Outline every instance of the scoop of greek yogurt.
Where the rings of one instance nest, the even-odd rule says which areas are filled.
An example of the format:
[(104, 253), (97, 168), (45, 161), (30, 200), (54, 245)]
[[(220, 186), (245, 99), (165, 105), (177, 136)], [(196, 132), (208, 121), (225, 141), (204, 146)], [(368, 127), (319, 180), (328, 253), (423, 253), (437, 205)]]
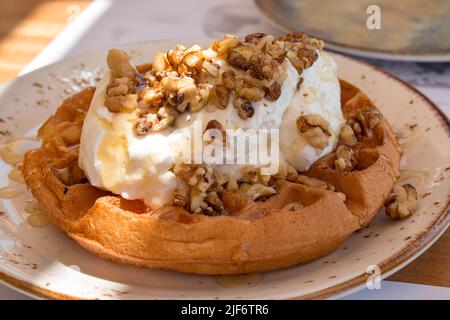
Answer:
[[(143, 136), (137, 136), (132, 128), (136, 115), (132, 113), (111, 113), (105, 105), (106, 92), (112, 76), (108, 71), (98, 85), (83, 126), (80, 146), (79, 165), (84, 171), (92, 185), (110, 191), (127, 199), (143, 199), (146, 204), (154, 209), (171, 204), (174, 190), (188, 188), (171, 170), (175, 164), (183, 162), (183, 152), (187, 145), (191, 145), (196, 123), (201, 125), (201, 133), (205, 130), (207, 124), (212, 120), (218, 121), (224, 129), (279, 129), (279, 161), (288, 163), (299, 171), (305, 171), (318, 159), (331, 152), (335, 148), (341, 126), (344, 122), (340, 104), (340, 85), (336, 74), (337, 70), (336, 62), (326, 52), (320, 51), (317, 60), (300, 75), (287, 58), (283, 62), (287, 77), (283, 80), (280, 97), (274, 101), (269, 101), (265, 98), (253, 103), (254, 111), (253, 116), (245, 120), (239, 117), (230, 99), (227, 107), (223, 109), (215, 108), (212, 112), (208, 105), (196, 113), (187, 112), (180, 114), (177, 118), (174, 125), (159, 132), (152, 132)], [(296, 126), (297, 116), (311, 114), (318, 114), (329, 123), (329, 137), (327, 145), (321, 149), (311, 146), (306, 138), (298, 134)], [(248, 164), (213, 164), (214, 170), (238, 180), (242, 178), (244, 168)], [(216, 58), (215, 62), (221, 66), (221, 72), (231, 68), (226, 61)], [(299, 87), (299, 77), (303, 78)], [(242, 152), (250, 152), (248, 148)]]

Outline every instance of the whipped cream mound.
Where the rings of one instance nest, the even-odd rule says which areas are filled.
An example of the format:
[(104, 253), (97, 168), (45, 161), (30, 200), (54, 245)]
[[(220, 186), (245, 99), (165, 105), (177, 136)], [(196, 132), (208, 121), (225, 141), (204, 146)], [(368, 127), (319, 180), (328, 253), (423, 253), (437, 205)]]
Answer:
[[(311, 165), (317, 160), (333, 151), (337, 143), (341, 126), (345, 123), (341, 110), (340, 95), (340, 85), (337, 76), (337, 65), (330, 55), (325, 52), (321, 52), (318, 58), (312, 66), (304, 71), (301, 76), (303, 80), (299, 91), (295, 92), (283, 116), (282, 125), (280, 129), (280, 147), (284, 160), (300, 172), (308, 170)], [(329, 142), (325, 148), (321, 149), (316, 148), (309, 144), (305, 137), (297, 133), (296, 122), (296, 118), (300, 115), (310, 115), (317, 114), (323, 118), (329, 123), (331, 134)]]
[[(194, 131), (194, 123), (201, 120), (203, 133), (209, 121), (214, 120), (218, 121), (224, 129), (279, 129), (280, 142), (279, 147), (280, 163), (285, 162), (299, 171), (306, 171), (316, 161), (333, 150), (337, 144), (340, 128), (344, 122), (340, 104), (340, 85), (336, 74), (337, 66), (333, 59), (325, 51), (319, 50), (316, 61), (300, 74), (287, 57), (280, 65), (286, 72), (278, 98), (273, 102), (265, 98), (251, 102), (255, 113), (245, 120), (238, 114), (231, 98), (225, 108), (210, 108), (209, 101), (200, 111), (180, 113), (172, 125), (163, 130), (138, 136), (135, 131), (137, 112), (111, 112), (105, 104), (109, 84), (113, 79), (112, 73), (108, 71), (98, 85), (83, 126), (80, 145), (79, 165), (84, 171), (92, 185), (110, 191), (127, 199), (141, 199), (153, 209), (172, 204), (174, 192), (181, 189), (188, 193), (189, 186), (175, 175), (172, 170), (175, 165), (183, 162), (183, 151)], [(299, 116), (311, 114), (319, 115), (329, 123), (328, 132), (329, 136), (325, 147), (319, 148), (312, 146), (306, 137), (298, 134), (296, 120)], [(245, 164), (214, 164), (213, 170), (238, 181), (243, 178)], [(213, 57), (214, 63), (220, 66), (220, 73), (233, 69), (239, 75), (239, 70), (220, 57)]]

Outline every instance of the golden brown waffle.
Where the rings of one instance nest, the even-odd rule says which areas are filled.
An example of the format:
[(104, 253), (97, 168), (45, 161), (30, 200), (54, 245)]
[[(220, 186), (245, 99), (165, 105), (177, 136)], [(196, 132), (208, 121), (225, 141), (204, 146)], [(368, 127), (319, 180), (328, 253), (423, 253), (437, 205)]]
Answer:
[[(263, 202), (250, 201), (240, 195), (232, 193), (224, 193), (223, 200), (231, 216), (208, 216), (201, 214), (192, 214), (181, 208), (166, 207), (150, 212), (141, 200), (130, 201), (91, 186), (77, 165), (78, 147), (73, 138), (81, 127), (83, 118), (94, 92), (94, 88), (88, 88), (65, 101), (55, 114), (40, 128), (39, 137), (43, 143), (42, 148), (26, 153), (23, 169), (26, 182), (33, 194), (57, 226), (89, 251), (97, 255), (117, 262), (152, 268), (162, 268), (201, 274), (238, 274), (279, 269), (310, 261), (332, 252), (354, 232), (369, 223), (389, 193), (397, 176), (400, 156), (396, 142), (388, 123), (384, 119), (375, 127), (373, 138), (364, 140), (358, 146), (360, 156), (358, 169), (351, 172), (340, 172), (333, 169), (335, 155), (331, 154), (318, 161), (307, 174), (333, 183), (348, 198), (345, 202), (338, 193), (286, 181), (278, 181), (278, 193)], [(372, 102), (357, 88), (342, 81), (342, 105), (346, 117), (363, 108), (375, 108)], [(304, 208), (291, 211), (284, 207), (293, 202), (300, 202)], [(66, 130), (64, 136), (60, 130)]]

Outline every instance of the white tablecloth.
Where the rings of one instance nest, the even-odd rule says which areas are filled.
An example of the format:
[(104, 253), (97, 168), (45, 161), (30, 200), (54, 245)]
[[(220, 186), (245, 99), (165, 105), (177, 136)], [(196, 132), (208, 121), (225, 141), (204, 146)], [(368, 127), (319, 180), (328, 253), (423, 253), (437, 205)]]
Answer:
[[(206, 37), (213, 38), (221, 37), (225, 33), (243, 35), (257, 31), (276, 35), (284, 32), (264, 19), (250, 0), (162, 0), (158, 1), (138, 0), (117, 1), (109, 0), (98, 0), (93, 3), (68, 25), (66, 29), (23, 70), (23, 74), (65, 57), (88, 51), (130, 43), (155, 39), (198, 39)], [(450, 111), (450, 63), (425, 64), (415, 63), (389, 62), (371, 59), (369, 62), (379, 65), (412, 84), (427, 95), (449, 115)], [(380, 290), (364, 289), (343, 299), (450, 299), (450, 288), (418, 285), (387, 281), (382, 281)], [(28, 299), (26, 296), (0, 284), (0, 299)]]

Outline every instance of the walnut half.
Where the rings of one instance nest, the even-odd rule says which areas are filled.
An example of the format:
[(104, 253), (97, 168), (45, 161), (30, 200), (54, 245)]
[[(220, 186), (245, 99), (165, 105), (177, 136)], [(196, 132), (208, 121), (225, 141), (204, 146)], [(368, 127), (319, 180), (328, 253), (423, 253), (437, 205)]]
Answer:
[(417, 192), (415, 188), (410, 184), (404, 184), (402, 185), (394, 185), (393, 189), (385, 202), (385, 212), (388, 217), (393, 220), (403, 219), (411, 215), (416, 209), (418, 204), (417, 201)]

